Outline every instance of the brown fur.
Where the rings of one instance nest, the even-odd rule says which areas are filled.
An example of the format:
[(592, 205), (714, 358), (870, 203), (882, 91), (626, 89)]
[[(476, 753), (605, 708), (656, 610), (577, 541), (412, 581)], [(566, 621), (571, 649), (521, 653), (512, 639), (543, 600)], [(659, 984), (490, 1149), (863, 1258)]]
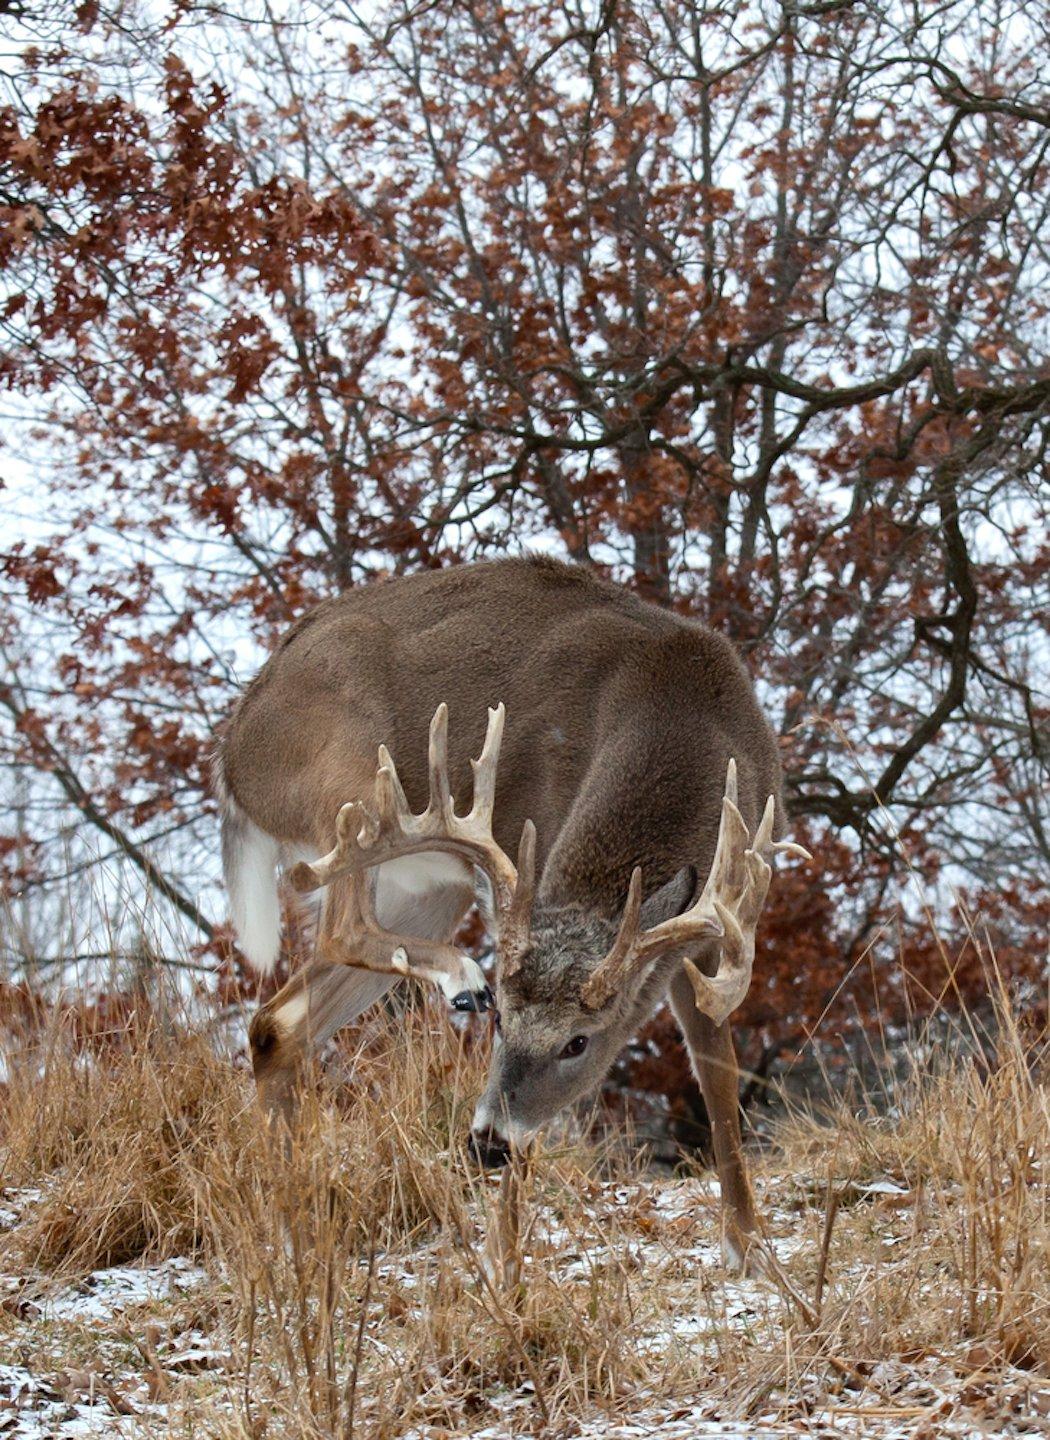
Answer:
[[(537, 558), (488, 562), (388, 581), (327, 601), (293, 627), (243, 696), (229, 724), (219, 761), (224, 785), (248, 818), (274, 839), (328, 849), (340, 804), (370, 798), (378, 745), (388, 745), (414, 810), (427, 800), (426, 734), (439, 703), (449, 706), (449, 774), (461, 804), (472, 793), (469, 760), (482, 749), (487, 708), (503, 701), (507, 713), (495, 808), (495, 838), (512, 855), (526, 817), (535, 820), (541, 881), (536, 903), (534, 957), (503, 996), (505, 1041), (483, 1103), (489, 1132), (499, 1107), (521, 1105), (522, 1130), (598, 1080), (619, 1044), (669, 988), (711, 1111), (733, 1247), (740, 1252), (756, 1223), (740, 1147), (736, 1068), (729, 1030), (693, 1016), (679, 955), (644, 976), (597, 1021), (581, 1014), (568, 996), (599, 960), (635, 865), (642, 865), (647, 895), (661, 888), (680, 906), (683, 874), (706, 876), (714, 850), (727, 762), (738, 762), (740, 810), (752, 830), (770, 793), (781, 807), (777, 743), (756, 701), (745, 669), (728, 642), (702, 625), (658, 608), (579, 568)], [(302, 971), (258, 1016), (252, 1030), (256, 1071), (275, 1108), (290, 1111), (294, 1067), (319, 1034), (350, 1018), (372, 992), (351, 971), (343, 980), (325, 961), (325, 980)], [(469, 898), (462, 895), (411, 920), (415, 934), (449, 935)], [(559, 1047), (586, 1021), (592, 1058), (567, 1078)], [(291, 1001), (284, 1030), (274, 1040), (271, 1018)], [(717, 946), (694, 956), (706, 970), (717, 964)], [(338, 915), (331, 910), (324, 923), (328, 938), (338, 938)]]
[(780, 791), (776, 742), (755, 700), (745, 669), (729, 643), (706, 627), (658, 608), (582, 570), (543, 557), (488, 562), (383, 582), (324, 603), (293, 627), (241, 699), (230, 721), (220, 756), (226, 785), (246, 814), (277, 840), (329, 846), (336, 812), (345, 800), (370, 796), (377, 747), (384, 742), (393, 755), (411, 804), (421, 809), (426, 797), (426, 743), (429, 721), (442, 700), (449, 705), (450, 772), (454, 794), (470, 795), (469, 759), (481, 751), (487, 707), (503, 700), (507, 710), (495, 823), (496, 838), (512, 854), (526, 817), (537, 824), (539, 867), (556, 848), (557, 860), (545, 882), (551, 898), (616, 908), (635, 862), (645, 865), (647, 882), (666, 878), (684, 863), (700, 864), (713, 846), (727, 759), (737, 756), (743, 817), (753, 827), (766, 795)]

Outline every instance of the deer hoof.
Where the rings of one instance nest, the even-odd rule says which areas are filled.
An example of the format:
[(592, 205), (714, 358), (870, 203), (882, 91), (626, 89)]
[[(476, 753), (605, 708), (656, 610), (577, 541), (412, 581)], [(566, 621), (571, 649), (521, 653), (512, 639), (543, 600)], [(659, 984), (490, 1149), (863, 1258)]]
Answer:
[(728, 1273), (734, 1276), (749, 1279), (759, 1280), (772, 1278), (769, 1261), (757, 1234), (753, 1231), (730, 1233), (723, 1237), (723, 1263)]

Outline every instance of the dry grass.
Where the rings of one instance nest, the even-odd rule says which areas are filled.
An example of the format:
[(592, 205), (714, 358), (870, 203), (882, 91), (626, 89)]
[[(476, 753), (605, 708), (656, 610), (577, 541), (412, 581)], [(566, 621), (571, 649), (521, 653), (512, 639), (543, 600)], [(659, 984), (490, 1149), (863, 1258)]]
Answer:
[[(772, 1280), (743, 1285), (728, 1280), (717, 1261), (718, 1210), (703, 1180), (674, 1182), (627, 1170), (599, 1176), (586, 1149), (547, 1149), (501, 1183), (478, 1181), (458, 1150), (484, 1059), (465, 1047), (437, 1009), (413, 1012), (361, 1046), (348, 1086), (310, 1091), (302, 1134), (290, 1151), (275, 1149), (255, 1111), (250, 1080), (201, 1036), (133, 1026), (116, 1046), (88, 1058), (60, 1024), (13, 1065), (3, 1123), (4, 1183), (42, 1191), (0, 1243), (0, 1269), (9, 1276), (68, 1280), (112, 1264), (192, 1254), (210, 1276), (190, 1305), (119, 1321), (133, 1369), (167, 1405), (163, 1425), (193, 1436), (387, 1439), (399, 1435), (578, 1433), (581, 1417), (643, 1409), (652, 1415), (737, 1416), (803, 1428), (821, 1412), (826, 1428), (862, 1416), (860, 1435), (903, 1415), (914, 1435), (947, 1433), (937, 1416), (995, 1415), (1002, 1429), (1027, 1405), (1035, 1428), (1050, 1388), (1050, 1225), (1047, 1210), (1050, 1110), (1039, 1042), (1023, 1037), (1000, 995), (997, 1054), (917, 1067), (895, 1088), (891, 1110), (842, 1100), (820, 1116), (791, 1114), (762, 1165), (761, 1187), (779, 1260)], [(228, 1358), (223, 1367), (181, 1379), (164, 1371), (170, 1332), (202, 1329)], [(25, 1321), (0, 1313), (0, 1344)]]
[(16, 1238), (20, 1265), (70, 1278), (144, 1257), (151, 1259), (196, 1252), (203, 1240), (192, 1175), (196, 1166), (207, 1166), (225, 1137), (235, 1130), (248, 1103), (243, 1082), (217, 1056), (205, 1037), (186, 1034), (165, 1037), (148, 1026), (133, 1028), (118, 1049), (95, 1055), (84, 1052), (62, 1023), (57, 1023), (40, 1044), (13, 1059), (3, 1126), (5, 1184), (20, 1186), (45, 1184), (44, 1197)]
[[(1000, 994), (993, 1054), (988, 1059), (975, 1046), (945, 1062), (935, 1054), (903, 1077), (888, 1115), (841, 1103), (822, 1118), (795, 1116), (779, 1128), (783, 1159), (805, 1173), (826, 1176), (825, 1215), (828, 1284), (821, 1309), (821, 1332), (829, 1342), (876, 1359), (967, 1342), (981, 1363), (1011, 1363), (1050, 1374), (1050, 1098), (1047, 1082), (1045, 1043), (1023, 1036), (1013, 1014)], [(882, 1213), (896, 1207), (907, 1216), (908, 1266), (885, 1266), (877, 1234)], [(852, 1254), (869, 1260), (871, 1272), (862, 1286), (841, 1283), (842, 1259)], [(902, 1192), (877, 1195), (863, 1205), (871, 1180), (886, 1177)], [(819, 1264), (819, 1249), (808, 1267)]]

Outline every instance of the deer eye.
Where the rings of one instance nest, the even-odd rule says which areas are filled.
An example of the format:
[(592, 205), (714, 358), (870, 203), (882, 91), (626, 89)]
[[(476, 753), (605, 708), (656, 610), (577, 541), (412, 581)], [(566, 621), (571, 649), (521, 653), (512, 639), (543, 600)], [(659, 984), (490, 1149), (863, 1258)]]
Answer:
[(571, 1038), (561, 1051), (561, 1058), (575, 1058), (582, 1054), (586, 1049), (588, 1042), (588, 1037), (585, 1035), (578, 1035)]

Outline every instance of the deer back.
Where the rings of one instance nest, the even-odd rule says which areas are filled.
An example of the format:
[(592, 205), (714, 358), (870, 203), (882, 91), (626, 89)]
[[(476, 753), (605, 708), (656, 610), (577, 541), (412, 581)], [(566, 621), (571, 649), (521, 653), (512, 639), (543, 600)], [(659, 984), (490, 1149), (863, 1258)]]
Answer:
[(392, 751), (410, 804), (422, 809), (427, 793), (426, 738), (431, 716), (443, 701), (449, 708), (449, 769), (454, 795), (470, 797), (470, 761), (484, 742), (486, 707), (504, 702), (507, 716), (497, 791), (495, 835), (511, 851), (527, 817), (534, 819), (545, 896), (612, 913), (622, 901), (633, 866), (643, 865), (649, 890), (689, 862), (702, 868), (713, 853), (726, 760), (737, 757), (743, 817), (752, 825), (766, 796), (781, 788), (776, 744), (733, 647), (706, 627), (656, 607), (580, 568), (544, 559), (517, 559), (475, 564), (391, 580), (326, 601), (293, 627), (245, 693), (229, 724), (223, 750), (225, 780), (237, 801), (261, 828), (279, 840), (326, 847), (341, 804), (368, 796), (380, 743)]

